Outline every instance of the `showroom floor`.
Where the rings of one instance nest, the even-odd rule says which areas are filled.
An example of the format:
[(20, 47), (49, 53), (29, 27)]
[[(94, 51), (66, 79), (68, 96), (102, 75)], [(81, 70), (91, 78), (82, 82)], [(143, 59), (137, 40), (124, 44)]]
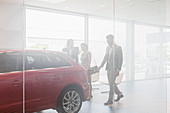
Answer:
[[(109, 86), (98, 83), (94, 83), (93, 86), (93, 98), (90, 102), (88, 101), (83, 103), (82, 107), (79, 113), (170, 113), (170, 107), (169, 108), (166, 106), (170, 106), (170, 79), (169, 77), (166, 81), (166, 79), (160, 79), (141, 81), (131, 82), (121, 83), (119, 86), (123, 93), (124, 94), (124, 98), (119, 102), (115, 102), (112, 106), (104, 106), (104, 102), (106, 102), (108, 97), (108, 92), (107, 94), (108, 88), (108, 87)], [(48, 109), (50, 110), (45, 110), (40, 113), (58, 113), (54, 110)], [(166, 83), (169, 84), (169, 86), (167, 85), (166, 87)], [(168, 103), (167, 101), (168, 99)]]

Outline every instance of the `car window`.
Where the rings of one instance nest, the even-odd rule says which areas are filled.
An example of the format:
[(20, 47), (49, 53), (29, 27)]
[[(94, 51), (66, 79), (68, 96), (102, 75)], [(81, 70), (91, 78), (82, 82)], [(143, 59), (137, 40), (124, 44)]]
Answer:
[(22, 71), (22, 60), (21, 55), (17, 52), (8, 52), (0, 54), (0, 73), (10, 72), (15, 71)]
[(35, 59), (33, 57), (29, 56), (27, 56), (28, 64), (31, 65), (35, 62)]
[(27, 55), (26, 58), (26, 70), (32, 69), (36, 69), (36, 67), (35, 58), (32, 56)]
[(56, 67), (63, 67), (70, 66), (72, 65), (68, 62), (61, 56), (57, 54), (47, 54), (52, 61), (53, 61), (53, 65)]
[(55, 66), (53, 66), (53, 62), (46, 54), (40, 53), (33, 53), (31, 54), (27, 54), (26, 57), (26, 70), (35, 69), (36, 69), (51, 68)]

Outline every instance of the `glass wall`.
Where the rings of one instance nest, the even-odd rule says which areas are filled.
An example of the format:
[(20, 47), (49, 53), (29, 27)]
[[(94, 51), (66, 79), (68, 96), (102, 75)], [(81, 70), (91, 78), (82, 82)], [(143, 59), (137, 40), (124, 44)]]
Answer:
[[(76, 16), (67, 14), (63, 14), (52, 11), (48, 12), (48, 11), (37, 10), (28, 8), (26, 11), (26, 42), (26, 48), (29, 49), (37, 49), (58, 50), (60, 51), (64, 46), (62, 45), (66, 45), (66, 40), (71, 38), (75, 40), (75, 45), (79, 47), (80, 43), (85, 42), (84, 36), (85, 26), (85, 16)], [(89, 39), (88, 37), (89, 45), (89, 49), (92, 53), (92, 66), (98, 64), (96, 65), (100, 65), (105, 53), (105, 51), (107, 44), (105, 37), (109, 34), (113, 34), (114, 30), (114, 25), (116, 26), (115, 29), (115, 39), (116, 43), (122, 47), (124, 55), (124, 61), (122, 71), (122, 73), (126, 74), (125, 60), (126, 58), (126, 23), (121, 21), (116, 22), (116, 23), (111, 19), (93, 17), (89, 17), (88, 19), (89, 29), (88, 28), (89, 34)], [(102, 75), (106, 75), (104, 67), (100, 74)]]
[[(92, 65), (100, 65), (101, 62), (104, 55), (107, 44), (105, 36), (109, 34), (115, 34), (115, 39), (116, 43), (122, 47), (123, 51), (123, 58), (124, 60), (122, 70), (124, 74), (123, 80), (135, 80), (150, 79), (162, 77), (166, 69), (163, 66), (165, 62), (163, 57), (165, 57), (163, 50), (163, 41), (161, 33), (161, 26), (134, 22), (134, 23), (130, 25), (132, 27), (127, 27), (127, 23), (130, 21), (116, 20), (115, 22), (111, 19), (94, 16), (90, 16), (71, 14), (64, 13), (51, 10), (44, 10), (35, 8), (28, 8), (26, 11), (26, 49), (33, 49), (54, 50), (61, 51), (66, 45), (66, 39), (75, 39), (75, 46), (79, 47), (82, 42), (88, 41), (89, 49), (92, 53)], [(135, 74), (129, 73), (129, 66), (125, 63), (131, 63), (131, 67), (133, 62), (129, 62), (130, 57), (135, 57), (134, 64), (134, 68), (132, 67), (131, 68)], [(105, 76), (106, 73), (103, 67), (100, 74)], [(166, 46), (169, 45), (167, 41)], [(128, 34), (130, 30), (130, 35)], [(134, 38), (132, 37), (134, 33)], [(134, 29), (130, 29), (134, 27)], [(134, 53), (133, 49), (134, 47)]]
[(23, 55), (24, 51), (23, 51), (25, 44), (24, 46), (25, 36), (25, 28), (24, 17), (25, 17), (24, 13), (23, 0), (0, 0), (0, 112), (3, 113), (11, 112), (8, 110), (12, 110), (14, 111), (18, 110), (22, 112), (23, 111), (24, 113), (24, 106), (25, 108), (24, 100), (25, 96), (24, 95), (24, 79), (23, 68), (24, 70), (23, 63)]
[[(115, 34), (115, 42), (123, 48), (123, 65), (121, 73), (124, 73), (123, 81), (144, 80), (158, 78), (158, 82), (154, 84), (158, 88), (154, 90), (155, 96), (158, 100), (153, 101), (163, 108), (158, 109), (164, 113), (167, 100), (167, 83), (163, 77), (170, 76), (170, 28), (164, 26), (164, 7), (163, 9), (164, 2), (163, 0), (159, 0), (153, 3), (153, 0), (151, 7), (146, 3), (140, 5), (140, 2), (130, 3), (130, 0), (127, 0), (128, 7), (116, 7), (116, 17), (120, 18), (113, 21), (113, 18), (105, 18), (81, 14), (72, 14), (54, 10), (39, 8), (33, 8), (27, 7), (25, 14), (23, 0), (12, 1), (2, 0), (0, 2), (0, 16), (1, 14), (0, 23), (0, 68), (0, 109), (6, 110), (9, 108), (4, 107), (4, 103), (10, 102), (13, 108), (17, 107), (24, 112), (25, 102), (25, 98), (34, 100), (37, 95), (33, 95), (32, 92), (39, 95), (43, 94), (34, 89), (33, 91), (34, 84), (39, 80), (34, 78), (33, 76), (28, 76), (32, 71), (27, 71), (28, 69), (32, 70), (32, 68), (26, 68), (23, 61), (27, 61), (27, 63), (31, 63), (34, 59), (27, 55), (25, 60), (23, 57), (26, 49), (54, 50), (61, 51), (66, 45), (67, 39), (74, 39), (76, 47), (80, 47), (81, 42), (85, 42), (89, 44), (89, 50), (92, 54), (92, 66), (100, 64), (104, 56), (107, 44), (105, 36), (111, 34)], [(150, 17), (144, 14), (141, 9), (147, 4), (145, 11), (152, 7), (147, 14), (152, 16), (153, 12), (151, 10), (159, 9), (158, 12), (154, 12), (154, 16)], [(105, 66), (100, 73), (100, 81), (107, 81)], [(131, 66), (132, 72), (134, 71), (134, 75), (127, 74), (127, 68)], [(8, 80), (10, 80), (10, 85), (4, 85)], [(36, 108), (35, 103), (31, 100), (31, 104)], [(130, 55), (133, 62), (128, 62)], [(130, 27), (126, 27), (129, 22), (132, 23)], [(32, 84), (25, 87), (25, 83), (29, 83)], [(124, 10), (124, 13), (119, 13), (120, 10)], [(138, 6), (139, 10), (133, 10)], [(24, 23), (25, 15), (26, 17), (26, 23)], [(119, 4), (121, 0), (115, 2)], [(45, 90), (40, 90), (43, 91), (48, 90), (48, 88)], [(147, 20), (153, 20), (153, 22)], [(130, 36), (128, 34), (130, 30)], [(14, 52), (15, 49), (18, 52)], [(12, 103), (18, 103), (15, 105)], [(125, 9), (129, 8), (129, 10)], [(3, 109), (1, 105), (3, 105)], [(126, 12), (131, 11), (133, 12)]]
[(75, 42), (75, 46), (79, 46), (84, 40), (84, 17), (80, 16), (76, 16), (67, 14), (57, 13), (54, 11), (47, 11), (49, 10), (43, 11), (39, 10), (27, 9), (26, 12), (26, 40), (26, 48), (29, 49), (35, 49), (54, 50), (61, 51), (66, 45), (67, 38), (68, 39), (73, 39)]
[[(106, 35), (114, 33), (114, 29), (115, 28), (115, 43), (122, 47), (123, 53), (123, 58), (124, 60), (122, 69), (121, 73), (127, 74), (126, 73), (126, 64), (125, 66), (126, 60), (126, 23), (121, 21), (115, 21), (115, 22), (112, 20), (100, 18), (90, 17), (89, 20), (89, 48), (92, 53), (92, 62), (97, 63), (99, 66), (102, 61), (105, 54), (105, 52), (107, 44), (106, 39)], [(108, 80), (107, 79), (105, 68), (105, 67), (101, 69), (100, 76), (100, 81), (106, 81)], [(127, 79), (124, 76), (123, 80)], [(113, 27), (114, 24), (116, 26), (114, 27)]]
[(157, 78), (161, 76), (161, 64), (162, 66), (161, 57), (161, 53), (162, 49), (160, 45), (161, 38), (160, 35), (160, 28), (158, 27), (146, 25), (138, 24), (136, 24), (135, 27), (135, 78), (136, 80), (141, 79), (146, 79)]
[[(166, 56), (167, 57), (165, 53), (166, 49), (165, 49), (163, 26), (167, 26), (166, 21), (166, 13), (169, 13), (166, 9), (168, 5), (165, 3), (169, 0), (115, 0), (115, 18), (121, 19), (123, 20), (127, 20), (126, 39), (126, 45), (127, 43), (126, 50), (127, 48), (126, 55), (126, 75), (128, 82), (132, 84), (132, 92), (137, 83), (141, 83), (144, 88), (135, 92), (141, 95), (142, 100), (137, 102), (133, 102), (135, 99), (135, 95), (130, 103), (134, 103), (134, 106), (130, 108), (137, 111), (136, 107), (139, 106), (145, 110), (151, 107), (150, 111), (139, 111), (137, 112), (148, 113), (156, 112), (167, 113), (167, 83), (166, 74), (164, 67), (169, 67), (165, 65)], [(155, 94), (148, 97), (150, 95), (149, 91)], [(125, 105), (129, 105), (129, 102), (126, 102)], [(148, 96), (143, 96), (146, 94)], [(147, 101), (143, 103), (142, 101)], [(152, 82), (157, 81), (159, 82)]]
[(170, 28), (168, 27), (167, 27), (163, 29), (163, 39), (164, 45), (163, 43), (164, 47), (163, 45), (164, 49), (163, 47), (164, 51), (164, 75), (170, 76)]
[(127, 34), (127, 26), (126, 21), (115, 21), (115, 42), (120, 46), (121, 46), (123, 54), (123, 62), (121, 70), (120, 74), (121, 73), (122, 73), (124, 77), (123, 76), (123, 81), (126, 81), (127, 79), (127, 75), (126, 71), (128, 70), (126, 70), (127, 64), (127, 36), (126, 38)]
[[(106, 35), (111, 34), (113, 34), (113, 26), (114, 22), (111, 20), (102, 19), (100, 18), (96, 18), (90, 17), (89, 20), (89, 50), (91, 51), (92, 55), (92, 65), (100, 65), (102, 61), (105, 54), (105, 52), (107, 44), (106, 39)], [(101, 69), (100, 76), (100, 80), (104, 81), (108, 81), (107, 80), (106, 74), (105, 67)]]

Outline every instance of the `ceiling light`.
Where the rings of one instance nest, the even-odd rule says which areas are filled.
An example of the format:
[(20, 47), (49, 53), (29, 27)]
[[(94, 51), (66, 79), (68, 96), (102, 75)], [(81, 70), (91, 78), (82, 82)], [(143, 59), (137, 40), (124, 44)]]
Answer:
[(90, 5), (91, 3), (92, 2), (88, 2), (86, 3)]
[(67, 0), (37, 0), (40, 1), (49, 3), (53, 3), (54, 4), (66, 1)]
[(65, 7), (65, 9), (69, 9), (71, 7)]
[(81, 9), (83, 10), (79, 10), (80, 12), (84, 12), (86, 10)]
[(105, 5), (100, 5), (100, 7), (105, 7)]
[(150, 2), (157, 2), (161, 0), (159, 0), (147, 0)]
[(131, 2), (133, 0), (126, 0), (127, 2)]

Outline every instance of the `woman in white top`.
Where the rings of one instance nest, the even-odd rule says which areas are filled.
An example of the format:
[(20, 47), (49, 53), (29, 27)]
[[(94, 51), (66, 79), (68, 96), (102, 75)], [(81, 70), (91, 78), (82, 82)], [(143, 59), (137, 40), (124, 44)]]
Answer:
[(88, 45), (84, 43), (82, 43), (81, 46), (81, 48), (83, 52), (81, 56), (81, 61), (82, 65), (87, 71), (88, 78), (88, 82), (90, 85), (90, 90), (89, 95), (87, 99), (88, 100), (89, 100), (93, 97), (92, 94), (92, 88), (91, 81), (91, 77), (88, 73), (89, 67), (90, 69), (91, 59), (91, 54), (88, 50)]

